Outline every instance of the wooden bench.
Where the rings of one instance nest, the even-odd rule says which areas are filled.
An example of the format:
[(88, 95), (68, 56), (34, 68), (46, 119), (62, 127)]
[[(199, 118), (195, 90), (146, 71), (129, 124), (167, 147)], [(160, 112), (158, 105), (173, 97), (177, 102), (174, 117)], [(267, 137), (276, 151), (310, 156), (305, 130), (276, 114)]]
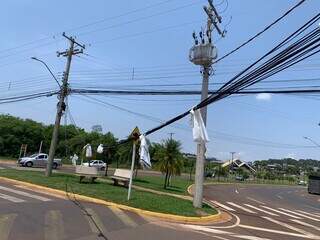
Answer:
[(126, 169), (116, 169), (113, 176), (111, 177), (114, 182), (114, 185), (119, 185), (119, 182), (122, 182), (125, 187), (128, 187), (129, 185), (130, 178), (131, 174), (131, 171)]
[(80, 176), (80, 184), (84, 178), (89, 178), (93, 184), (98, 177), (100, 177), (100, 172), (99, 174), (98, 168), (94, 167), (90, 167), (81, 165), (77, 165), (76, 168), (76, 175)]

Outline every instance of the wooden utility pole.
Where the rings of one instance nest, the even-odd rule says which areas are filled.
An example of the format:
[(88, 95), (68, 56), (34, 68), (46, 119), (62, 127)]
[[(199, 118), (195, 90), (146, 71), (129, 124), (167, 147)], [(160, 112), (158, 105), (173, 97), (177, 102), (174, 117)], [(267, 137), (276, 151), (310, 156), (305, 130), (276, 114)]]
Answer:
[[(78, 54), (83, 53), (83, 49), (85, 49), (85, 46), (76, 42), (74, 38), (66, 36), (64, 32), (62, 36), (69, 40), (70, 44), (70, 45), (69, 49), (63, 52), (58, 52), (57, 55), (58, 57), (62, 55), (62, 56), (67, 57), (67, 59), (66, 68), (63, 76), (63, 80), (59, 97), (59, 101), (57, 106), (57, 110), (54, 128), (53, 131), (52, 136), (49, 153), (45, 176), (51, 176), (52, 172), (52, 167), (58, 139), (58, 135), (61, 119), (63, 113), (66, 109), (65, 99), (68, 93), (68, 81), (71, 64), (72, 58), (72, 56)], [(81, 48), (79, 49), (75, 49), (75, 45), (76, 45)]]

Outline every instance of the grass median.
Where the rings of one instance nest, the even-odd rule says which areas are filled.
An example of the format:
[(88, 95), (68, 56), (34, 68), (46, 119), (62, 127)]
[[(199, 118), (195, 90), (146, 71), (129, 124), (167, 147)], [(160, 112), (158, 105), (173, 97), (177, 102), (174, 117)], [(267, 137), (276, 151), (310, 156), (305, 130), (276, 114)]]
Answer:
[(138, 177), (133, 181), (134, 185), (135, 185), (155, 190), (174, 194), (183, 195), (188, 195), (187, 190), (188, 186), (192, 184), (193, 182), (181, 177), (173, 177), (169, 185), (165, 190), (163, 186), (164, 184), (164, 176), (144, 176), (142, 177)]
[(71, 174), (54, 173), (50, 178), (45, 177), (43, 172), (27, 171), (21, 170), (5, 169), (0, 171), (0, 176), (44, 186), (65, 191), (67, 186), (69, 190), (75, 193), (108, 201), (142, 209), (156, 212), (172, 214), (184, 216), (203, 216), (217, 213), (217, 211), (206, 204), (201, 210), (194, 208), (191, 201), (181, 199), (170, 196), (161, 195), (132, 189), (132, 196), (130, 201), (127, 201), (127, 189), (119, 186), (114, 186), (111, 184), (103, 182), (98, 182), (93, 184), (87, 183), (79, 183), (79, 177)]

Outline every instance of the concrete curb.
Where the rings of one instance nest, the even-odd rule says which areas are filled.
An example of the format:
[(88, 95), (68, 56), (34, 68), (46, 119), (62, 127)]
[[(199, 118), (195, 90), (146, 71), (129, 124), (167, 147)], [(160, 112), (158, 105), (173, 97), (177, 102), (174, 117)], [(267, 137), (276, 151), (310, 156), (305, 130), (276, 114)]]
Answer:
[[(120, 209), (129, 211), (134, 212), (140, 215), (143, 215), (147, 217), (159, 218), (163, 220), (177, 222), (182, 223), (186, 223), (201, 224), (208, 223), (219, 220), (222, 216), (219, 210), (217, 214), (208, 216), (198, 217), (189, 217), (171, 214), (159, 213), (132, 207), (103, 200), (90, 197), (78, 194), (72, 194), (72, 196), (78, 200), (94, 203), (110, 207), (115, 207)], [(0, 177), (0, 180), (6, 181), (11, 183), (16, 184), (34, 189), (43, 191), (45, 195), (47, 193), (68, 199), (68, 193), (64, 191), (38, 185), (30, 183), (20, 181), (4, 177)]]

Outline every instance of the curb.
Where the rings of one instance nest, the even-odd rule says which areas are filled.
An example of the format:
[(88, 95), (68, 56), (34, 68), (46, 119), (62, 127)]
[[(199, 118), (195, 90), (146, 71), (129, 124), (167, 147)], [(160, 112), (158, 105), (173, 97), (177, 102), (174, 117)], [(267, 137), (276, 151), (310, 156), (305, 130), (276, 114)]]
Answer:
[[(130, 211), (142, 215), (149, 217), (159, 218), (163, 220), (172, 221), (182, 223), (199, 223), (201, 224), (208, 223), (219, 220), (222, 216), (219, 210), (217, 214), (201, 217), (187, 217), (178, 215), (161, 213), (145, 210), (128, 206), (107, 201), (86, 196), (78, 194), (72, 194), (72, 196), (78, 200), (94, 203), (107, 206), (115, 207), (120, 209)], [(44, 191), (44, 193), (50, 193), (53, 195), (57, 195), (66, 199), (68, 199), (68, 193), (62, 190), (59, 190), (39, 185), (12, 179), (4, 177), (0, 177), (0, 179), (14, 184), (17, 184), (35, 189)]]

